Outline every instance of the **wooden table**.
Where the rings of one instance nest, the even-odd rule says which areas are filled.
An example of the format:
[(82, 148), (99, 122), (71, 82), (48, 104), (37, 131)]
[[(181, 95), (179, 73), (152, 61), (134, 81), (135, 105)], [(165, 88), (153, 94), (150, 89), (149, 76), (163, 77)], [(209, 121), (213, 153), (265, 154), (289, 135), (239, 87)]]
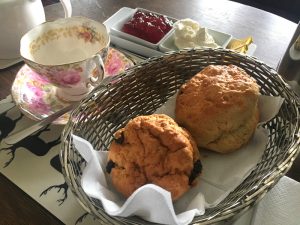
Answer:
[[(273, 14), (254, 8), (237, 3), (228, 1), (212, 0), (191, 0), (187, 1), (177, 0), (169, 0), (165, 1), (157, 0), (108, 0), (72, 0), (73, 8), (73, 15), (79, 15), (88, 17), (102, 22), (122, 7), (130, 7), (132, 8), (141, 7), (177, 18), (191, 18), (198, 21), (202, 26), (206, 26), (217, 30), (231, 34), (236, 38), (242, 38), (251, 35), (257, 47), (254, 56), (275, 68), (283, 55), (291, 39), (296, 28), (296, 24)], [(18, 224), (63, 224), (23, 192), (6, 178), (0, 174), (0, 219), (0, 224), (7, 224), (11, 225)], [(0, 100), (10, 94), (10, 88), (16, 73), (23, 63), (22, 63), (0, 71)], [(64, 16), (62, 8), (59, 4), (53, 4), (45, 8), (47, 20), (50, 20)], [(300, 161), (299, 156), (288, 175), (300, 182)]]

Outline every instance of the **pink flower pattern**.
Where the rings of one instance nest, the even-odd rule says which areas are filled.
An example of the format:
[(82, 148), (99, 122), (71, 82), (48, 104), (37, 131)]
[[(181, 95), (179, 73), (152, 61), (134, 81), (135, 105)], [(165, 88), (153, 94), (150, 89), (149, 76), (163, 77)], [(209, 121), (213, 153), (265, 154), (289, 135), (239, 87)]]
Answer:
[(93, 36), (92, 36), (91, 32), (86, 31), (84, 32), (79, 32), (79, 36), (83, 38), (85, 41), (86, 42), (92, 42), (92, 40)]
[[(55, 95), (54, 91), (53, 93), (54, 88), (52, 83), (57, 82), (61, 83), (63, 85), (68, 86), (76, 84), (80, 81), (80, 73), (82, 72), (82, 68), (76, 66), (72, 68), (66, 73), (62, 71), (57, 71), (55, 76), (51, 77), (51, 82), (50, 77), (42, 76), (35, 72), (25, 65), (19, 72), (17, 75), (13, 92), (15, 95), (16, 100), (22, 107), (24, 109), (33, 115), (37, 115), (37, 118), (41, 118), (46, 115), (50, 115), (54, 111), (61, 109), (64, 105)], [(105, 65), (106, 75), (112, 76), (117, 74), (132, 66), (133, 62), (125, 57), (122, 53), (119, 52), (114, 49), (110, 49), (107, 58)], [(68, 117), (60, 119), (58, 123), (65, 123)], [(51, 71), (45, 71), (46, 73)]]
[(44, 101), (45, 93), (47, 93), (47, 91), (40, 86), (35, 84), (37, 82), (35, 81), (28, 81), (26, 87), (29, 90), (25, 91), (27, 92), (27, 100), (29, 104), (31, 109), (32, 109), (40, 114), (48, 114), (51, 109), (49, 105)]
[(41, 83), (45, 83), (45, 84), (49, 83), (49, 79), (45, 76), (42, 76), (38, 74), (38, 73), (33, 70), (29, 70), (29, 74), (30, 74), (33, 80), (36, 80), (40, 82)]
[(65, 86), (66, 85), (74, 85), (80, 82), (81, 78), (80, 76), (80, 72), (75, 70), (70, 70), (66, 72), (62, 71), (59, 71), (55, 73), (54, 80), (60, 84)]
[(125, 58), (125, 56), (121, 55), (121, 53), (113, 49), (111, 49), (110, 52), (109, 56), (108, 54), (107, 60), (105, 64), (105, 70), (107, 75), (112, 76), (116, 75), (121, 72), (130, 67), (133, 66), (133, 62)]
[(43, 96), (44, 90), (43, 90), (40, 88), (36, 86), (34, 86), (30, 84), (29, 83), (27, 87), (28, 87), (30, 91), (34, 96), (39, 98)]
[(105, 70), (106, 68), (106, 73), (110, 75), (111, 76), (116, 75), (119, 71), (122, 66), (122, 64), (120, 60), (116, 59), (116, 57), (114, 56), (112, 56), (111, 61), (106, 67)]
[(31, 102), (31, 104), (30, 104), (32, 108), (35, 111), (41, 114), (48, 114), (51, 109), (50, 106), (45, 103), (43, 99), (39, 98)]

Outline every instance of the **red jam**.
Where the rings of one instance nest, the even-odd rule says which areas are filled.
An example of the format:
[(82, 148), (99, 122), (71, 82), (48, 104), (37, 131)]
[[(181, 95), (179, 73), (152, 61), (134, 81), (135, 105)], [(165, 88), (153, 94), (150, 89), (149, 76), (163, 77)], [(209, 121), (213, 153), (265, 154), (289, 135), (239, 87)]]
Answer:
[(123, 25), (122, 31), (137, 37), (155, 44), (159, 42), (171, 29), (172, 28), (173, 22), (167, 18), (168, 17), (162, 15), (158, 15), (154, 13), (148, 12), (144, 12), (140, 10), (138, 10), (130, 20)]

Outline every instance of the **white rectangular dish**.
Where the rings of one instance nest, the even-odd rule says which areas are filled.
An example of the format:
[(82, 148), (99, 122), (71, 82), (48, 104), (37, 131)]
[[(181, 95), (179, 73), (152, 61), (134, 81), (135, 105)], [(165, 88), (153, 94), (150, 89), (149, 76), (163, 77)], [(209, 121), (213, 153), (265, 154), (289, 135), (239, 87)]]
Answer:
[[(168, 51), (176, 50), (178, 49), (172, 49), (176, 46), (170, 46), (171, 44), (167, 42), (168, 37), (173, 33), (171, 32), (165, 36), (157, 46), (152, 47), (144, 43), (142, 39), (141, 43), (134, 38), (124, 38), (124, 34), (119, 34), (122, 32), (117, 32), (117, 29), (120, 29), (121, 21), (124, 21), (132, 16), (136, 10), (128, 7), (123, 7), (105, 21), (104, 24), (108, 27), (110, 31), (111, 43), (119, 47), (127, 50), (145, 57), (149, 57), (158, 56), (163, 54)], [(214, 37), (221, 47), (226, 48), (226, 47), (230, 41), (224, 37), (227, 35), (231, 36), (230, 34), (226, 34), (215, 30), (209, 29), (210, 34)], [(256, 45), (252, 43), (249, 46), (248, 50), (246, 54), (251, 56), (255, 51), (257, 47)], [(177, 20), (173, 18), (167, 17), (175, 20)], [(229, 39), (235, 39), (233, 37)]]
[(152, 13), (160, 17), (165, 17), (167, 20), (172, 22), (172, 23), (176, 22), (176, 19), (169, 17), (166, 16), (156, 12), (151, 11), (141, 8), (136, 8), (136, 9), (124, 11), (125, 13), (121, 12), (122, 16), (118, 21), (113, 23), (110, 27), (111, 34), (120, 37), (129, 41), (134, 42), (147, 47), (154, 49), (159, 49), (159, 46), (168, 35), (173, 29), (172, 27), (158, 42), (154, 43), (135, 36), (127, 33), (123, 31), (122, 30), (125, 24), (134, 16), (137, 11), (140, 11), (146, 13)]
[[(215, 30), (209, 29), (207, 29), (208, 34), (210, 34), (213, 38), (215, 40), (216, 44), (223, 48), (227, 48), (226, 47), (232, 38), (232, 35), (221, 32)], [(166, 38), (165, 38), (159, 46), (159, 49), (164, 52), (180, 50), (175, 46), (174, 41), (174, 32), (173, 32)]]

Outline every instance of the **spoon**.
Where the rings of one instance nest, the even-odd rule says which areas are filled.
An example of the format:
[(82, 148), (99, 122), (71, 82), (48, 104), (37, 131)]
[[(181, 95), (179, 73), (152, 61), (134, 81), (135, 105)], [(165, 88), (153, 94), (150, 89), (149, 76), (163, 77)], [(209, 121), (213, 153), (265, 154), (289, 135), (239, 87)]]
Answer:
[[(31, 126), (21, 130), (15, 132), (4, 139), (3, 138), (3, 142), (9, 145), (12, 145), (17, 143), (25, 138), (30, 135), (38, 131), (52, 122), (64, 114), (70, 111), (80, 105), (80, 101), (78, 102), (74, 102), (58, 111), (43, 119)], [(114, 80), (114, 76), (108, 76), (103, 79), (100, 84), (99, 87), (103, 87), (107, 85), (113, 81)]]
[(42, 120), (41, 120), (33, 125), (19, 131), (17, 131), (7, 137), (3, 140), (3, 142), (9, 145), (13, 145), (17, 143), (30, 135), (38, 131), (44, 127), (51, 123), (56, 119), (68, 112), (77, 106), (80, 103), (73, 103), (75, 104), (71, 104), (52, 114), (46, 118)]

